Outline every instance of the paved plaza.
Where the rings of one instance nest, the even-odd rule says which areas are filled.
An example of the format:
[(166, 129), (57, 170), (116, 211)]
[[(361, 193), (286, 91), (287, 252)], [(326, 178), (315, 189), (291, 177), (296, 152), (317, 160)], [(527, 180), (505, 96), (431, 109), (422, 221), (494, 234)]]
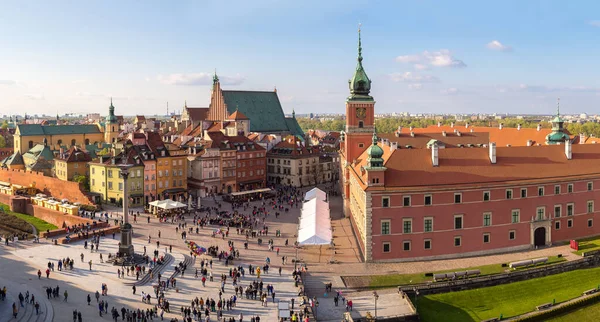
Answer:
[[(52, 245), (45, 239), (39, 245), (21, 241), (9, 246), (0, 245), (0, 287), (6, 285), (9, 295), (6, 301), (0, 303), (0, 321), (44, 321), (43, 315), (36, 319), (31, 308), (21, 308), (17, 320), (11, 319), (11, 305), (20, 291), (24, 294), (28, 290), (38, 298), (45, 295), (45, 287), (60, 287), (60, 298), (47, 300), (41, 306), (53, 311), (55, 321), (72, 321), (72, 310), (81, 310), (84, 321), (111, 321), (110, 308), (151, 308), (149, 304), (142, 303), (140, 296), (141, 292), (153, 294), (152, 286), (156, 281), (137, 287), (136, 295), (132, 294), (131, 283), (135, 282), (134, 276), (126, 276), (123, 280), (117, 277), (117, 266), (100, 262), (99, 253), (107, 260), (108, 254), (117, 252), (119, 237), (118, 233), (114, 239), (109, 235), (101, 239), (99, 252), (84, 249), (83, 241), (65, 245)], [(363, 316), (368, 312), (374, 313), (374, 299), (371, 292), (357, 292), (347, 289), (340, 277), (375, 274), (406, 273), (415, 273), (506, 262), (561, 253), (570, 260), (576, 257), (569, 252), (568, 245), (524, 252), (458, 259), (404, 263), (388, 263), (366, 264), (360, 262), (360, 256), (348, 218), (343, 218), (341, 198), (333, 197), (330, 202), (335, 251), (329, 247), (305, 247), (300, 250), (298, 256), (309, 267), (305, 279), (306, 291), (310, 297), (317, 297), (320, 304), (317, 313), (319, 321), (340, 321), (345, 308), (341, 303), (334, 307), (333, 295), (338, 290), (354, 303), (354, 311)], [(299, 303), (291, 274), (294, 267), (292, 259), (297, 255), (293, 246), (296, 236), (300, 208), (293, 207), (276, 218), (272, 209), (265, 220), (270, 232), (259, 246), (256, 238), (249, 240), (249, 248), (244, 250), (245, 235), (237, 235), (235, 229), (230, 230), (228, 238), (212, 237), (213, 225), (188, 234), (187, 239), (203, 247), (216, 246), (226, 250), (228, 241), (232, 241), (240, 252), (240, 259), (230, 266), (244, 265), (246, 271), (249, 264), (262, 266), (268, 257), (271, 262), (270, 273), (260, 275), (265, 285), (273, 283), (277, 300), (289, 301), (292, 297)], [(190, 255), (183, 238), (175, 231), (178, 223), (159, 223), (155, 216), (141, 213), (133, 223), (135, 252), (142, 253), (145, 245), (149, 255), (156, 249), (156, 240), (160, 241), (160, 252), (165, 253), (171, 245), (174, 261), (161, 273), (165, 278), (171, 276), (177, 263), (184, 260), (184, 255)], [(201, 280), (194, 278), (194, 270), (200, 266), (200, 256), (187, 271), (184, 277), (177, 276), (177, 291), (170, 289), (165, 294), (171, 305), (171, 313), (164, 314), (166, 322), (175, 317), (181, 321), (180, 306), (190, 307), (190, 299), (197, 297), (218, 299), (219, 276), (230, 269), (213, 257), (213, 274), (215, 280), (202, 287)], [(277, 321), (277, 310), (271, 301), (265, 308), (259, 302), (238, 297), (238, 305), (231, 311), (224, 311), (224, 317), (237, 316), (241, 311), (248, 322), (252, 315), (260, 315), (263, 321)], [(378, 315), (402, 315), (410, 312), (411, 307), (393, 290), (379, 292)], [(100, 318), (94, 297), (91, 306), (87, 305), (86, 296), (100, 290), (103, 282), (108, 286), (108, 295), (101, 298), (108, 301), (109, 313)], [(48, 280), (43, 273), (41, 280), (36, 275), (38, 270), (45, 271), (48, 261), (55, 262), (66, 257), (75, 258), (75, 269), (59, 271), (55, 268)], [(246, 286), (257, 277), (246, 274), (239, 284)], [(233, 293), (229, 278), (223, 297), (228, 299)], [(218, 201), (206, 198), (202, 200), (202, 206), (216, 206)], [(115, 218), (121, 215), (118, 208), (109, 208), (105, 210)], [(332, 283), (333, 291), (325, 296), (325, 283)], [(275, 251), (268, 251), (267, 239), (273, 239)], [(221, 202), (221, 210), (231, 211), (230, 203)], [(62, 301), (63, 289), (69, 292), (68, 302)], [(281, 237), (275, 237), (275, 230), (281, 230)], [(192, 215), (186, 215), (186, 222), (191, 223)], [(282, 256), (287, 256), (287, 264), (282, 264)], [(252, 206), (260, 206), (262, 202), (252, 202)], [(92, 260), (92, 270), (89, 269), (88, 260)], [(282, 267), (282, 277), (278, 273), (278, 267)], [(83, 252), (84, 262), (79, 258)], [(287, 239), (289, 246), (284, 246)]]

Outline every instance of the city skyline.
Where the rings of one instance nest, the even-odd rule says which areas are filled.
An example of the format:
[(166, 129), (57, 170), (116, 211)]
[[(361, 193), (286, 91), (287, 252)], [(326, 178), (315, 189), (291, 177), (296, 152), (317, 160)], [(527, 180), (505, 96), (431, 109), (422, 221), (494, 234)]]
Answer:
[(233, 4), (182, 2), (175, 6), (154, 2), (143, 5), (110, 1), (79, 4), (37, 2), (34, 7), (7, 3), (0, 4), (1, 36), (8, 49), (0, 53), (0, 114), (24, 114), (105, 113), (112, 96), (119, 114), (165, 114), (168, 101), (170, 110), (182, 110), (185, 101), (191, 106), (209, 106), (212, 73), (216, 70), (224, 89), (277, 91), (285, 113), (343, 113), (343, 102), (348, 94), (347, 82), (356, 64), (358, 22), (362, 23), (364, 67), (373, 82), (372, 95), (377, 98), (377, 113), (479, 113), (550, 114), (555, 110), (556, 98), (561, 96), (561, 112), (566, 114), (593, 113), (600, 98), (600, 85), (594, 74), (599, 47), (594, 40), (600, 29), (600, 18), (587, 13), (599, 5), (590, 1), (584, 6), (558, 2), (526, 2), (510, 1), (494, 4), (467, 1), (449, 4), (420, 1), (407, 3), (343, 1), (290, 3), (279, 1), (237, 2)]

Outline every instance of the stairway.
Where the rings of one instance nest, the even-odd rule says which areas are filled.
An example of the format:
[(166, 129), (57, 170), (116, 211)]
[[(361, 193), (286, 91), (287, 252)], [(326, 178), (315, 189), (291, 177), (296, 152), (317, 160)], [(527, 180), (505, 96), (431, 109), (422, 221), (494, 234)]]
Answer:
[(152, 280), (158, 276), (158, 274), (164, 271), (173, 262), (174, 258), (171, 254), (166, 253), (164, 256), (164, 263), (161, 265), (157, 265), (153, 270), (153, 277), (149, 274), (144, 275), (141, 279), (133, 283), (126, 283), (127, 285), (131, 285), (140, 286), (145, 285), (148, 283), (152, 282)]
[[(47, 298), (44, 291), (43, 293), (36, 290), (31, 289), (24, 285), (19, 285), (5, 281), (1, 281), (0, 284), (6, 285), (8, 293), (5, 301), (0, 303), (0, 322), (53, 322), (54, 313), (53, 306)], [(36, 315), (34, 304), (24, 304), (24, 307), (20, 307), (18, 297), (19, 292), (25, 294), (28, 289), (31, 295), (35, 295), (36, 301), (40, 304), (39, 313), (40, 314)], [(14, 301), (19, 307), (19, 312), (16, 319), (12, 317), (12, 304)]]

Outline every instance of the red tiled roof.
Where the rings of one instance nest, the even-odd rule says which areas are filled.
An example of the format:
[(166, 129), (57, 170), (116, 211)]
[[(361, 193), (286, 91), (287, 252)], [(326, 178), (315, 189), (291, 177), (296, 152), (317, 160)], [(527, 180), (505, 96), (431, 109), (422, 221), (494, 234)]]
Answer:
[(67, 162), (90, 162), (93, 160), (88, 152), (75, 146), (73, 146), (62, 155), (59, 153), (56, 159), (61, 160), (63, 160)]
[(414, 137), (409, 134), (401, 133), (399, 137), (394, 134), (384, 134), (378, 135), (380, 138), (389, 140), (391, 142), (397, 142), (400, 148), (405, 148), (408, 146), (419, 149), (427, 148), (427, 143), (431, 140), (436, 140), (444, 144), (446, 148), (452, 148), (459, 147), (459, 145), (466, 146), (469, 144), (476, 145), (488, 144), (490, 140), (488, 133), (479, 133), (471, 132), (456, 134), (458, 133), (450, 132), (446, 133), (446, 137), (441, 132), (437, 133), (414, 133)]
[[(553, 182), (560, 179), (579, 176), (596, 175), (600, 172), (600, 165), (597, 161), (600, 157), (600, 145), (580, 145), (574, 144), (572, 148), (572, 160), (567, 160), (564, 150), (564, 145), (549, 145), (529, 147), (497, 147), (496, 154), (497, 159), (495, 164), (491, 164), (489, 158), (489, 148), (439, 149), (439, 166), (433, 168), (431, 158), (431, 151), (427, 149), (401, 149), (391, 152), (389, 147), (384, 146), (385, 186), (387, 188), (402, 189), (400, 188), (431, 187), (440, 188), (456, 186), (463, 188), (488, 184), (535, 180), (536, 181), (547, 180)], [(353, 166), (354, 172), (359, 174), (364, 182), (365, 178), (361, 173), (361, 167), (365, 166), (367, 156), (365, 151)]]
[(295, 136), (290, 135), (285, 138), (280, 142), (275, 145), (269, 152), (269, 154), (274, 155), (300, 156), (301, 155), (312, 155), (319, 154), (319, 151), (317, 147), (307, 147)]
[(237, 110), (231, 114), (227, 119), (230, 120), (248, 120), (249, 118), (243, 114), (243, 113), (238, 110)]
[(203, 121), (207, 119), (209, 108), (207, 107), (187, 107), (187, 110), (190, 120), (195, 121)]

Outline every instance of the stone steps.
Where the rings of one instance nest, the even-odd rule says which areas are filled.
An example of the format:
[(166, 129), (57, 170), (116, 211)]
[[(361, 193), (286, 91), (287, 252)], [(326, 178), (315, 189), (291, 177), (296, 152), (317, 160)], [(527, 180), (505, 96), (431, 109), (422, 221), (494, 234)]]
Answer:
[(174, 260), (174, 258), (171, 254), (167, 253), (164, 256), (165, 261), (163, 265), (157, 266), (153, 269), (153, 277), (149, 274), (144, 275), (140, 280), (133, 283), (125, 283), (128, 285), (142, 286), (152, 282), (158, 275), (156, 274), (161, 273), (165, 270), (165, 269), (171, 265)]
[[(19, 306), (18, 292), (22, 292), (23, 294), (27, 291), (27, 287), (23, 285), (19, 286), (15, 284), (5, 282), (1, 284), (7, 285), (8, 293), (5, 301), (0, 303), (0, 322), (53, 322), (54, 312), (52, 305), (45, 296), (45, 294), (29, 289), (30, 295), (35, 295), (36, 301), (40, 304), (39, 315), (36, 315), (34, 304), (24, 304), (24, 307), (19, 307), (19, 312), (16, 319), (12, 317), (12, 303), (15, 302)], [(10, 290), (15, 290), (15, 292), (11, 292)]]

